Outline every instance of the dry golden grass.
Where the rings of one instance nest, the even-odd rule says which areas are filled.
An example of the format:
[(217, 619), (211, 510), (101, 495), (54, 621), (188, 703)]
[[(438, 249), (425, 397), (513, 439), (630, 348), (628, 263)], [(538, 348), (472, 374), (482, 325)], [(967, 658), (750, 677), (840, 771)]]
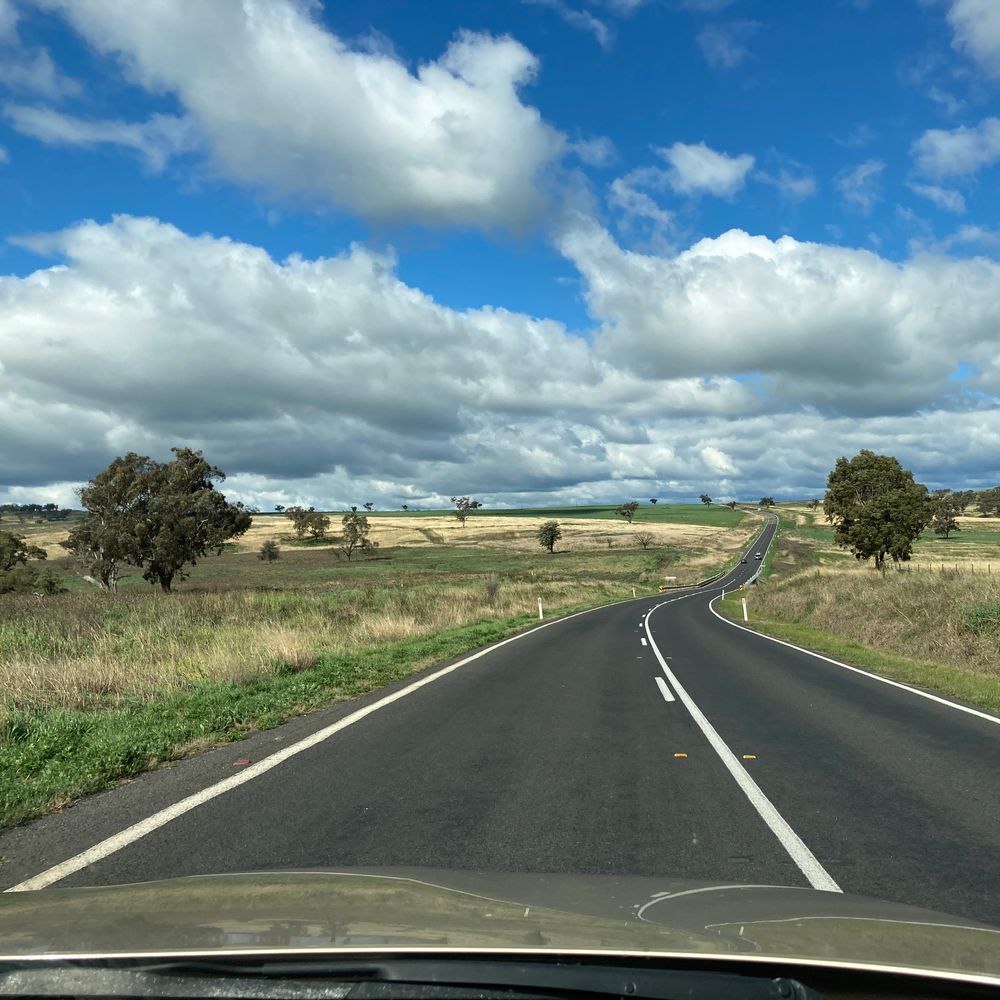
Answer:
[[(378, 560), (338, 560), (333, 543), (301, 547), (284, 541), (281, 559), (269, 566), (255, 558), (262, 540), (287, 537), (291, 523), (281, 515), (257, 515), (251, 530), (220, 558), (203, 559), (175, 594), (165, 598), (132, 574), (114, 598), (79, 584), (73, 592), (48, 598), (5, 596), (0, 602), (0, 705), (73, 708), (112, 704), (131, 698), (150, 700), (203, 679), (240, 682), (280, 669), (303, 669), (315, 663), (321, 651), (341, 652), (432, 634), (478, 622), (511, 618), (536, 611), (539, 596), (548, 609), (631, 596), (632, 584), (652, 589), (668, 575), (692, 583), (708, 575), (743, 545), (758, 525), (750, 517), (738, 528), (566, 518), (555, 557), (543, 552), (534, 534), (544, 518), (477, 517), (463, 526), (454, 517), (370, 517), (373, 538), (380, 543)], [(67, 536), (68, 525), (29, 525), (24, 533), (51, 553), (52, 569), (71, 572), (59, 541)], [(642, 530), (654, 536), (649, 550), (639, 549), (634, 538)], [(486, 584), (495, 579), (495, 594)]]
[[(418, 517), (368, 515), (372, 539), (379, 541), (380, 547), (413, 546), (487, 546), (519, 551), (535, 552), (539, 547), (535, 534), (539, 526), (550, 518), (532, 517), (476, 516), (463, 525), (452, 516)], [(686, 548), (710, 547), (714, 550), (731, 548), (733, 539), (744, 539), (747, 528), (728, 529), (703, 525), (637, 522), (631, 525), (622, 520), (568, 518), (560, 521), (563, 536), (556, 547), (561, 551), (584, 551), (605, 547), (609, 538), (617, 547), (633, 544), (634, 534), (641, 530), (653, 534), (653, 546), (677, 545)], [(290, 522), (283, 515), (255, 515), (253, 526), (238, 542), (248, 552), (256, 552), (263, 541), (290, 536)], [(340, 515), (332, 513), (330, 531), (335, 534), (340, 528)], [(336, 547), (334, 540), (314, 547)]]
[(956, 569), (918, 570), (908, 567), (881, 574), (865, 566), (852, 564), (839, 568), (814, 569), (753, 588), (750, 606), (761, 619), (805, 624), (870, 647), (881, 648), (916, 659), (949, 665), (991, 676), (1000, 676), (1000, 617), (995, 626), (989, 624), (978, 630), (968, 627), (969, 615), (975, 608), (995, 609), (1000, 616), (1000, 576), (971, 571), (969, 564)]
[(0, 705), (75, 708), (119, 703), (124, 697), (148, 700), (204, 679), (240, 682), (280, 669), (303, 669), (314, 664), (321, 650), (345, 651), (430, 634), (480, 621), (509, 618), (536, 610), (538, 596), (550, 608), (573, 602), (599, 601), (625, 595), (623, 588), (598, 582), (501, 582), (497, 596), (490, 600), (483, 585), (449, 586), (444, 584), (410, 589), (371, 588), (361, 593), (258, 592), (178, 593), (166, 599), (152, 591), (125, 591), (112, 601), (101, 593), (86, 591), (43, 602), (30, 597), (7, 597), (0, 609)]

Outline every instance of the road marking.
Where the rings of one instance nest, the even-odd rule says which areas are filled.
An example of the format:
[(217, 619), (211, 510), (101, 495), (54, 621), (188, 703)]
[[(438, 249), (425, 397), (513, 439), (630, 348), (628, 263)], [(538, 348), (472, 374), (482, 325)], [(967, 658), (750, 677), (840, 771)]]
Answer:
[(674, 691), (679, 699), (687, 709), (741, 789), (814, 889), (837, 892), (842, 891), (837, 884), (766, 796), (682, 686), (661, 655), (649, 628), (649, 618), (656, 607), (647, 612), (645, 626), (649, 643)]
[(645, 637), (641, 637), (640, 640), (642, 645), (645, 646), (647, 645), (647, 641)]
[[(507, 644), (530, 635), (537, 631), (580, 616), (623, 604), (649, 600), (650, 595), (585, 610), (553, 620), (499, 642), (429, 675), (347, 716), (343, 719), (285, 748), (225, 779), (180, 800), (73, 857), (9, 888), (4, 892), (31, 891), (47, 887), (119, 851), (197, 807), (265, 773), (294, 756), (321, 743), (369, 715), (453, 671)], [(653, 609), (706, 592), (701, 590), (695, 590), (656, 605)], [(649, 612), (640, 624), (645, 626)]]
[(665, 701), (670, 702), (674, 702), (675, 698), (663, 678), (657, 675), (654, 679)]
[(420, 679), (346, 716), (342, 719), (288, 746), (220, 781), (186, 797), (109, 837), (67, 860), (9, 888), (3, 892), (31, 891), (45, 888), (121, 850), (188, 812), (267, 772), (293, 757), (319, 744), (377, 711), (411, 694), (442, 677), (508, 644), (573, 618), (637, 600), (650, 600), (648, 595), (642, 598), (630, 599), (581, 611), (546, 623), (496, 643)]
[(709, 609), (716, 618), (736, 628), (843, 668), (946, 706), (961, 712), (975, 716), (991, 723), (1000, 725), (1000, 717), (957, 703), (930, 693), (850, 665), (788, 642), (745, 627), (729, 620), (715, 610), (713, 605), (716, 598), (709, 602)]
[(756, 760), (757, 756), (754, 754), (744, 754), (741, 759), (748, 760)]
[(674, 758), (685, 759), (689, 756), (685, 753), (675, 753), (673, 754)]

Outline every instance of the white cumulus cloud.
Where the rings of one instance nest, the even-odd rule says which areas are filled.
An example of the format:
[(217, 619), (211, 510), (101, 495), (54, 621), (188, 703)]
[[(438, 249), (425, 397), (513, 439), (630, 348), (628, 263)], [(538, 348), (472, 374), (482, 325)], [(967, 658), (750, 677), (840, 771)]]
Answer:
[(735, 230), (696, 243), (682, 253), (661, 255), (624, 251), (602, 228), (583, 220), (561, 236), (561, 250), (583, 274), (587, 305), (601, 328), (595, 340), (597, 355), (651, 378), (756, 375), (770, 406), (806, 406), (855, 415), (907, 411), (937, 402), (954, 387), (947, 380), (957, 355), (984, 369), (993, 364), (1000, 321), (1000, 264), (982, 259), (963, 261), (927, 256), (896, 265), (872, 252), (798, 241), (788, 236), (774, 241)]
[[(176, 443), (199, 447), (231, 475), (226, 489), (261, 505), (305, 501), (334, 507), (371, 499), (383, 504), (438, 502), (457, 492), (513, 503), (662, 496), (797, 494), (816, 491), (836, 457), (867, 446), (897, 454), (920, 472), (990, 479), (1000, 454), (1000, 365), (995, 347), (1000, 321), (1000, 264), (927, 255), (897, 265), (873, 253), (730, 232), (673, 254), (628, 253), (592, 221), (581, 219), (562, 235), (562, 250), (579, 268), (596, 328), (581, 337), (559, 323), (489, 306), (452, 310), (398, 279), (394, 258), (356, 245), (331, 258), (275, 260), (259, 247), (215, 236), (188, 234), (155, 219), (121, 217), (106, 225), (90, 222), (20, 242), (60, 260), (26, 277), (0, 277), (0, 424), (0, 496), (60, 495), (129, 448), (163, 457)], [(948, 377), (958, 356), (971, 366), (968, 398)]]
[(994, 0), (953, 0), (947, 15), (954, 33), (953, 46), (970, 56), (987, 77), (1000, 77), (1000, 5)]
[(914, 142), (912, 150), (918, 170), (925, 174), (936, 177), (972, 175), (981, 169), (1000, 161), (1000, 118), (990, 117), (984, 119), (976, 126), (962, 126), (952, 130), (931, 129), (926, 131)]
[(205, 4), (117, 3), (106, 0), (43, 0), (46, 7), (58, 11), (99, 52), (117, 57), (130, 81), (158, 95), (173, 94), (210, 151), (212, 163), (222, 175), (272, 193), (338, 206), (374, 219), (521, 229), (533, 226), (545, 205), (542, 173), (562, 152), (565, 138), (520, 99), (519, 91), (538, 71), (538, 60), (514, 38), (465, 33), (456, 37), (440, 58), (411, 70), (389, 52), (353, 49), (314, 19), (312, 5), (292, 0), (222, 0)]
[(671, 146), (657, 151), (670, 164), (666, 176), (667, 183), (678, 194), (694, 196), (702, 194), (710, 194), (722, 197), (730, 197), (743, 188), (748, 173), (754, 165), (754, 156), (747, 154), (732, 156), (712, 149), (703, 142), (688, 144), (677, 142)]

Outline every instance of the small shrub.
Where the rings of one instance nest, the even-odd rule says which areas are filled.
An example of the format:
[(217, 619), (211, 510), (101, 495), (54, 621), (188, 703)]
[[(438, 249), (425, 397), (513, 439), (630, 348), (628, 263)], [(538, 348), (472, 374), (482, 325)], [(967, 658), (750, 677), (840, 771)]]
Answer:
[(280, 558), (280, 548), (276, 540), (272, 539), (268, 539), (261, 544), (258, 556), (260, 560), (270, 563)]
[(635, 542), (645, 550), (654, 540), (654, 536), (648, 532), (640, 532), (635, 535)]
[(1000, 633), (1000, 600), (978, 604), (963, 609), (962, 616), (962, 623), (965, 630), (980, 635), (996, 632)]

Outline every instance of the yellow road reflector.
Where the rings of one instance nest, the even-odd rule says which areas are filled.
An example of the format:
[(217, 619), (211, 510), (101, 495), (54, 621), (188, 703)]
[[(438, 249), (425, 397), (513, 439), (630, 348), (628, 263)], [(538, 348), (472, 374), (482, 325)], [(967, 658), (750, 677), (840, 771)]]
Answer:
[(675, 753), (672, 755), (676, 758), (687, 758), (688, 755), (685, 753)]
[(757, 759), (756, 755), (752, 754), (744, 754), (741, 759), (748, 760), (755, 760)]

